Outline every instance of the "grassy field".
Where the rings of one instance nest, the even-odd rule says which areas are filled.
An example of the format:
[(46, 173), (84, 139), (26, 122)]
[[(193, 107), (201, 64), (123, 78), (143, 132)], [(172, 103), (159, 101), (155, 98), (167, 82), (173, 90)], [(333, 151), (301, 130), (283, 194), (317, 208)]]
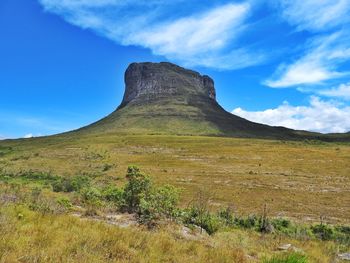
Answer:
[[(287, 261), (291, 262), (308, 262), (327, 263), (336, 258), (336, 252), (339, 251), (339, 246), (333, 242), (326, 242), (307, 240), (299, 241), (280, 236), (268, 235), (262, 235), (249, 231), (233, 230), (229, 232), (219, 232), (210, 237), (205, 237), (200, 240), (189, 240), (182, 237), (177, 230), (176, 226), (167, 226), (156, 231), (150, 231), (134, 227), (124, 229), (94, 221), (83, 220), (67, 215), (45, 215), (31, 211), (21, 206), (1, 206), (0, 211), (0, 262), (10, 263), (15, 262), (148, 262), (152, 263), (161, 262), (228, 262), (232, 263), (261, 262), (264, 258), (268, 259), (273, 256), (282, 257), (287, 253), (276, 250), (281, 243), (291, 243), (295, 246), (302, 249), (307, 254), (308, 261)], [(274, 262), (288, 262), (286, 261), (270, 261)]]
[(213, 208), (224, 204), (233, 206), (237, 212), (246, 215), (252, 213), (261, 213), (264, 205), (267, 205), (269, 216), (284, 216), (303, 221), (319, 221), (321, 216), (325, 221), (350, 223), (350, 145), (309, 141), (300, 142), (188, 136), (126, 135), (106, 134), (98, 136), (79, 136), (69, 135), (54, 137), (0, 142), (0, 170), (4, 173), (14, 173), (31, 170), (47, 172), (61, 176), (86, 175), (94, 178), (96, 183), (113, 183), (120, 185), (124, 183), (127, 165), (135, 164), (151, 176), (158, 185), (169, 183), (182, 189), (181, 204), (185, 207), (199, 189), (210, 192)]
[[(211, 236), (198, 235), (193, 238), (184, 237), (181, 224), (169, 223), (151, 231), (139, 226), (120, 228), (94, 216), (77, 218), (74, 214), (81, 209), (79, 192), (66, 193), (53, 191), (50, 182), (59, 178), (75, 178), (88, 177), (94, 187), (113, 185), (120, 187), (126, 183), (125, 174), (127, 167), (131, 164), (137, 165), (150, 176), (156, 185), (172, 184), (181, 189), (180, 206), (186, 209), (199, 191), (205, 192), (210, 199), (209, 207), (213, 212), (229, 205), (236, 216), (262, 215), (264, 205), (270, 218), (279, 217), (287, 218), (299, 225), (298, 229), (310, 230), (310, 224), (325, 223), (348, 225), (350, 221), (350, 145), (312, 141), (282, 141), (195, 136), (137, 135), (109, 134), (90, 136), (78, 136), (68, 134), (53, 137), (7, 141), (0, 141), (0, 262), (268, 262), (332, 262), (337, 259), (337, 253), (350, 250), (348, 242), (321, 241), (312, 234), (298, 233), (286, 235), (282, 233), (264, 234), (252, 229), (236, 228), (222, 228)], [(71, 200), (75, 205), (74, 210), (62, 211), (55, 200)], [(303, 253), (294, 255), (277, 249), (282, 244), (291, 244)], [(99, 211), (101, 219), (115, 208), (105, 207)], [(39, 203), (33, 202), (33, 196), (37, 196), (37, 188), (45, 199)]]

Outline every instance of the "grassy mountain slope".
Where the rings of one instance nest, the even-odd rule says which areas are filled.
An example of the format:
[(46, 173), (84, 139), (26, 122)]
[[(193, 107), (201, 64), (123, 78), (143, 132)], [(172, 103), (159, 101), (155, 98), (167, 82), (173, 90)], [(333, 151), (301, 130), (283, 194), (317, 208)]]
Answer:
[(329, 141), (350, 141), (350, 134), (339, 134), (325, 135), (303, 131), (297, 131), (281, 127), (273, 127), (248, 121), (225, 111), (213, 97), (208, 96), (208, 92), (215, 92), (213, 80), (206, 76), (202, 76), (198, 73), (177, 66), (169, 63), (141, 63), (130, 65), (125, 74), (125, 80), (126, 88), (124, 98), (120, 106), (111, 114), (98, 122), (73, 132), (79, 134), (120, 133), (139, 134), (198, 135), (221, 136), (255, 138), (284, 139), (292, 140), (309, 139), (319, 139)]

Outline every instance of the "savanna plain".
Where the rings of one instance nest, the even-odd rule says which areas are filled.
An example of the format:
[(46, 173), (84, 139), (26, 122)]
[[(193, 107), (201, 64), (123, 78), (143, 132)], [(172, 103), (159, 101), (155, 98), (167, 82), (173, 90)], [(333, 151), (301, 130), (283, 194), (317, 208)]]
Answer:
[(77, 136), (73, 132), (57, 136), (16, 140), (0, 141), (0, 262), (337, 262), (342, 260), (338, 255), (350, 250), (350, 143), (331, 143), (311, 140), (295, 141), (269, 140), (199, 136), (107, 134)]

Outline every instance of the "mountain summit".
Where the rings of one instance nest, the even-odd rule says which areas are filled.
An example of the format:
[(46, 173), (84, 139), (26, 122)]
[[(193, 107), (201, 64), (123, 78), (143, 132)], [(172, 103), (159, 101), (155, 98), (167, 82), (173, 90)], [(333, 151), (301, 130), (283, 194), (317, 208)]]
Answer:
[(122, 105), (132, 102), (138, 102), (143, 103), (175, 96), (196, 97), (196, 96), (209, 98), (215, 100), (216, 96), (214, 85), (214, 81), (208, 76), (203, 76), (196, 72), (182, 68), (174, 64), (162, 62), (163, 63), (132, 63), (127, 69), (125, 73), (125, 81), (126, 87)]
[(334, 139), (333, 134), (329, 136), (301, 131), (296, 131), (282, 127), (276, 127), (255, 123), (234, 115), (224, 110), (216, 100), (216, 93), (213, 80), (208, 76), (178, 66), (174, 64), (165, 62), (157, 63), (131, 63), (125, 73), (125, 91), (123, 99), (119, 107), (107, 117), (95, 123), (80, 129), (75, 132), (94, 133), (121, 133), (146, 134), (205, 135), (285, 139), (298, 139), (309, 138)]

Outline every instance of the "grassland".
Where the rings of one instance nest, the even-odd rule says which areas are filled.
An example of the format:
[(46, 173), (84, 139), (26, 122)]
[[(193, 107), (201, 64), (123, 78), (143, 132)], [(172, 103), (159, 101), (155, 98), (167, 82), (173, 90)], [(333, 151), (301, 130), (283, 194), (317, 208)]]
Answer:
[(31, 211), (22, 206), (10, 207), (0, 207), (0, 262), (10, 263), (16, 262), (155, 262), (237, 262), (261, 262), (256, 259), (268, 259), (273, 255), (281, 257), (284, 253), (275, 249), (281, 243), (291, 243), (296, 246), (303, 249), (308, 256), (308, 262), (327, 263), (336, 258), (335, 252), (339, 250), (339, 245), (332, 242), (325, 242), (308, 240), (298, 241), (280, 236), (266, 235), (262, 236), (254, 232), (235, 230), (228, 232), (220, 232), (211, 237), (206, 237), (199, 240), (186, 240), (177, 231), (176, 226), (168, 226), (154, 231), (150, 231), (139, 228), (120, 228), (95, 221), (83, 220), (67, 215), (45, 215)]
[[(322, 241), (307, 237), (296, 237), (279, 234), (262, 234), (249, 229), (223, 229), (211, 236), (205, 236), (195, 240), (183, 238), (179, 225), (163, 225), (156, 231), (151, 231), (135, 226), (123, 229), (97, 220), (83, 220), (65, 212), (46, 213), (34, 210), (20, 202), (8, 202), (6, 195), (15, 189), (19, 194), (29, 194), (37, 187), (43, 189), (44, 197), (51, 201), (65, 196), (74, 201), (78, 197), (73, 193), (54, 193), (47, 182), (57, 177), (71, 178), (81, 176), (90, 178), (96, 187), (111, 185), (121, 186), (125, 184), (125, 171), (130, 164), (138, 165), (158, 185), (171, 184), (181, 188), (180, 206), (186, 208), (199, 190), (210, 194), (210, 209), (214, 211), (229, 205), (237, 216), (260, 215), (266, 204), (268, 217), (285, 217), (299, 224), (309, 224), (323, 222), (346, 225), (350, 224), (350, 145), (346, 143), (328, 143), (316, 141), (287, 141), (195, 136), (141, 135), (112, 134), (77, 136), (71, 133), (59, 136), (0, 142), (0, 173), (4, 179), (0, 185), (0, 193), (6, 193), (0, 209), (0, 262), (260, 262), (265, 258), (284, 254), (276, 249), (282, 244), (289, 243), (303, 251), (307, 256), (307, 262), (331, 262), (337, 258), (337, 253), (349, 251), (349, 244), (341, 244), (334, 241)], [(48, 177), (17, 176), (30, 171), (41, 172)]]
[(243, 214), (260, 213), (266, 203), (270, 215), (286, 216), (299, 220), (318, 221), (321, 216), (332, 222), (350, 223), (350, 164), (350, 148), (348, 144), (341, 144), (307, 141), (299, 142), (187, 136), (107, 135), (102, 136), (70, 137), (54, 137), (11, 141), (0, 142), (0, 171), (15, 173), (21, 171), (36, 170), (62, 176), (85, 175), (94, 177), (97, 182), (123, 184), (127, 166), (134, 163), (151, 176), (158, 185), (168, 183), (183, 189), (181, 198), (182, 204), (185, 207), (199, 189), (211, 192), (213, 207), (224, 204), (233, 205), (238, 212)]

